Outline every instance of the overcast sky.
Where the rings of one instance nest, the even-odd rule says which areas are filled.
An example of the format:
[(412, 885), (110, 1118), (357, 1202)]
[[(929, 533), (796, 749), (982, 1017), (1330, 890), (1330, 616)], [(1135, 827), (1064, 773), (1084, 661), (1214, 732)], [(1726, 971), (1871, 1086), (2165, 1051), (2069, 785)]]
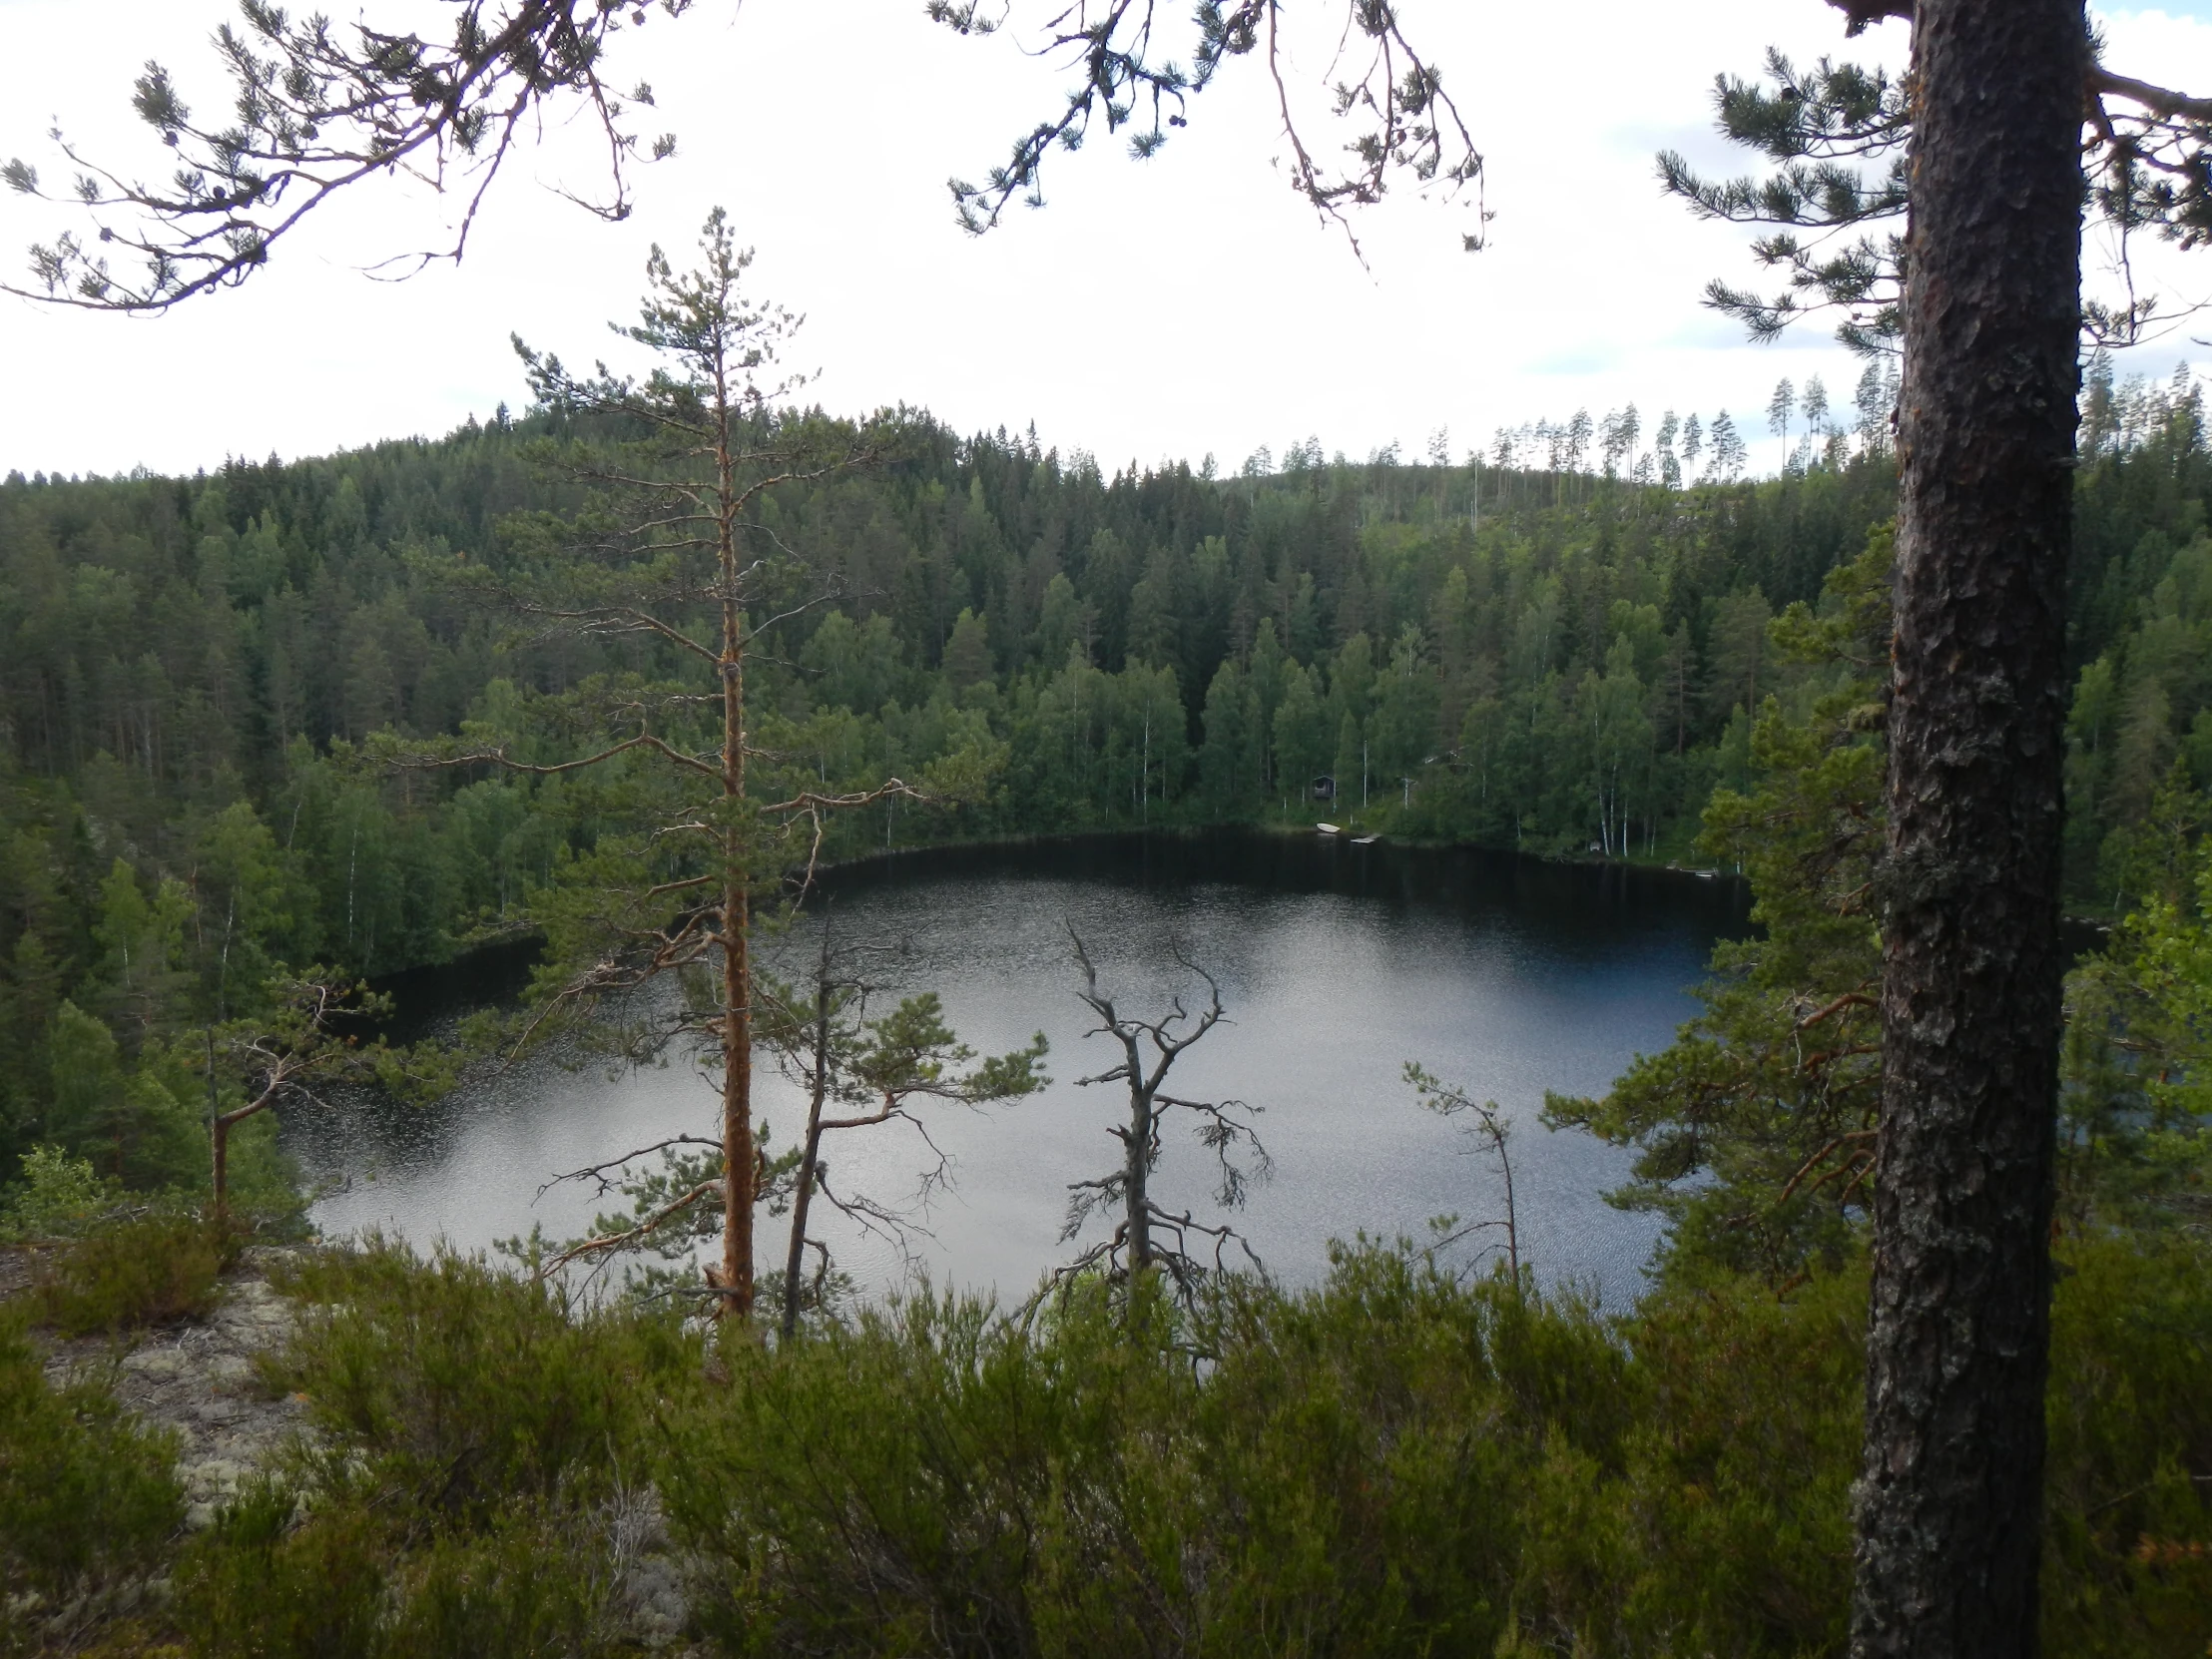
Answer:
[[(1636, 402), (1646, 418), (1727, 408), (1770, 466), (1764, 410), (1776, 378), (1821, 374), (1842, 404), (1861, 370), (1817, 323), (1764, 347), (1698, 303), (1707, 278), (1755, 279), (1741, 233), (1697, 222), (1657, 192), (1652, 155), (1670, 146), (1717, 170), (1733, 162), (1709, 126), (1712, 76), (1756, 71), (1763, 48), (1900, 60), (1903, 24), (1847, 44), (1826, 0), (1706, 0), (1695, 8), (1613, 0), (1537, 8), (1464, 0), (1401, 0), (1404, 27), (1439, 62), (1487, 160), (1488, 249), (1461, 253), (1468, 209), (1401, 193), (1358, 219), (1366, 265), (1282, 183), (1280, 123), (1257, 63), (1234, 63), (1157, 158), (1137, 165), (1108, 142), (1051, 164), (1048, 206), (975, 241), (953, 226), (943, 181), (981, 175), (1059, 97), (1059, 67), (1021, 55), (1018, 33), (966, 42), (927, 22), (916, 0), (700, 0), (688, 18), (623, 33), (611, 79), (651, 81), (680, 152), (639, 174), (635, 217), (609, 227), (556, 194), (596, 187), (585, 132), (556, 130), (512, 167), (475, 230), (467, 260), (393, 284), (362, 274), (386, 254), (434, 244), (454, 205), (407, 186), (363, 188), (244, 287), (148, 320), (70, 313), (0, 296), (0, 471), (193, 470), (234, 454), (297, 456), (451, 426), (525, 397), (508, 333), (581, 360), (610, 348), (604, 320), (632, 313), (649, 245), (688, 251), (707, 208), (720, 202), (758, 253), (756, 288), (809, 315), (798, 353), (832, 410), (920, 403), (962, 431), (1033, 423), (1045, 444), (1092, 451), (1107, 468), (1214, 454), (1225, 469), (1308, 436), (1357, 456), (1394, 441), (1412, 456), (1443, 426), (1457, 456), (1501, 425)], [(52, 122), (124, 171), (160, 177), (167, 156), (127, 111), (129, 84), (149, 56), (167, 63), (199, 111), (223, 107), (206, 38), (232, 8), (215, 0), (0, 0), (0, 150), (68, 178), (44, 133)], [(2194, 90), (2212, 89), (2212, 0), (2169, 0), (2162, 11), (2103, 8), (2114, 69)], [(62, 223), (10, 196), (0, 199), (0, 259), (19, 271), (23, 248)], [(2153, 252), (2147, 271), (2185, 299), (2212, 296), (2212, 258)], [(2163, 375), (2180, 357), (2212, 358), (2184, 329), (2130, 355), (2129, 369)], [(1294, 44), (1300, 85), (1320, 83), (1337, 36), (1327, 29)], [(446, 10), (425, 0), (366, 0), (374, 20)], [(1297, 12), (1337, 15), (1339, 0), (1300, 0)]]

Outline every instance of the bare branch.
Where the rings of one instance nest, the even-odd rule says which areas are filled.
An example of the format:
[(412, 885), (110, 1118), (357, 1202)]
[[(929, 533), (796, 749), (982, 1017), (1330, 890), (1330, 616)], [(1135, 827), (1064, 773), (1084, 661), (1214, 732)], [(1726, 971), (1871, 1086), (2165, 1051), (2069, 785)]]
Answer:
[(574, 1261), (590, 1255), (626, 1248), (645, 1238), (704, 1199), (720, 1199), (723, 1195), (723, 1181), (717, 1179), (701, 1183), (628, 1230), (584, 1240), (566, 1249), (539, 1268), (535, 1277), (542, 1281)]

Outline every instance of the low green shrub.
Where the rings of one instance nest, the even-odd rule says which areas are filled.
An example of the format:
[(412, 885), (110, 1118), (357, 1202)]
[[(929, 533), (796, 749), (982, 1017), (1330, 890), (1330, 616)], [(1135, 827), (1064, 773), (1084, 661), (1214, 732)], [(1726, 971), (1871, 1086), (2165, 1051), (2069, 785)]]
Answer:
[(185, 1210), (159, 1210), (98, 1226), (69, 1245), (48, 1263), (33, 1295), (40, 1321), (71, 1337), (167, 1323), (206, 1315), (218, 1299), (220, 1274), (235, 1260), (242, 1240), (233, 1226)]
[(200, 1659), (308, 1654), (335, 1659), (498, 1659), (608, 1653), (620, 1645), (608, 1622), (614, 1558), (607, 1504), (671, 1393), (698, 1386), (702, 1349), (675, 1324), (619, 1311), (571, 1311), (548, 1289), (447, 1252), (425, 1260), (375, 1239), (362, 1249), (321, 1252), (277, 1271), (276, 1285), (305, 1306), (286, 1348), (261, 1362), (267, 1382), (306, 1394), (319, 1441), (295, 1447), (280, 1469), (248, 1489), (186, 1553), (177, 1573), (176, 1623)]
[(372, 1659), (387, 1599), (389, 1529), (365, 1504), (334, 1500), (306, 1517), (292, 1489), (268, 1477), (249, 1485), (185, 1551), (175, 1578), (174, 1614), (179, 1625), (191, 1634), (192, 1652), (213, 1659), (314, 1655), (318, 1659)]
[[(710, 1382), (696, 1337), (618, 1309), (581, 1310), (481, 1264), (378, 1247), (310, 1258), (284, 1281), (316, 1306), (272, 1380), (307, 1392), (325, 1441), (185, 1551), (176, 1625), (202, 1656), (593, 1653), (621, 1647), (609, 1617), (616, 1488), (651, 1476), (687, 1574), (696, 1637), (723, 1654), (1102, 1656), (1266, 1654), (1490, 1659), (1541, 1654), (1811, 1656), (1845, 1651), (1867, 1291), (1863, 1261), (1817, 1276), (1782, 1299), (1752, 1278), (1666, 1286), (1617, 1319), (1501, 1275), (1462, 1285), (1410, 1249), (1346, 1248), (1310, 1290), (1225, 1278), (1188, 1311), (1143, 1293), (1128, 1307), (1092, 1286), (1026, 1324), (971, 1301), (921, 1296), (780, 1348), (726, 1333)], [(2070, 1239), (2054, 1317), (2044, 1650), (2065, 1659), (2200, 1659), (2212, 1627), (2212, 1252), (2186, 1240)]]
[(0, 1192), (0, 1244), (61, 1240), (77, 1236), (126, 1201), (120, 1184), (98, 1173), (88, 1159), (71, 1158), (63, 1147), (37, 1144), (23, 1155), (16, 1181)]
[(271, 1387), (307, 1394), (314, 1425), (376, 1481), (431, 1511), (472, 1524), (519, 1501), (592, 1498), (618, 1473), (618, 1460), (636, 1444), (645, 1409), (699, 1372), (699, 1348), (675, 1323), (611, 1311), (573, 1317), (549, 1288), (443, 1250), (425, 1262), (402, 1247), (374, 1240), (361, 1250), (320, 1252), (275, 1274), (277, 1287), (308, 1306), (289, 1345), (261, 1366)]
[(2053, 1308), (2052, 1373), (2046, 1396), (2049, 1445), (2043, 1587), (2045, 1652), (2094, 1659), (2201, 1659), (2212, 1647), (2212, 1249), (2201, 1239), (2177, 1234), (2161, 1238), (2106, 1236), (2074, 1241), (2060, 1254), (2063, 1274)]
[[(1616, 1321), (1501, 1277), (1459, 1286), (1409, 1251), (1341, 1250), (1326, 1282), (1306, 1292), (1227, 1280), (1189, 1317), (1082, 1302), (1028, 1329), (968, 1302), (922, 1299), (777, 1353), (732, 1346), (732, 1383), (668, 1424), (657, 1478), (679, 1539), (702, 1562), (696, 1616), (724, 1652), (1113, 1654), (1530, 1655), (1823, 1655), (1845, 1651), (1867, 1288), (1863, 1262), (1815, 1278), (1784, 1299), (1752, 1279), (1664, 1289)], [(2199, 1248), (2114, 1238), (2074, 1241), (2056, 1314), (2045, 1630), (2051, 1654), (2202, 1656), (2212, 1624), (2212, 1260)]]
[(173, 1470), (177, 1449), (173, 1434), (140, 1426), (104, 1388), (83, 1384), (54, 1388), (44, 1378), (40, 1356), (27, 1337), (20, 1317), (0, 1309), (0, 1604), (10, 1595), (32, 1590), (50, 1599), (70, 1593), (84, 1580), (149, 1568), (183, 1520), (183, 1495)]
[(540, 1659), (540, 1655), (581, 1656), (608, 1652), (620, 1644), (604, 1626), (612, 1575), (606, 1541), (588, 1513), (566, 1505), (525, 1503), (481, 1532), (443, 1532), (408, 1558), (382, 1651), (396, 1659), (422, 1655), (469, 1659)]
[(1110, 1654), (1177, 1653), (1490, 1654), (1509, 1633), (1548, 1470), (1563, 1457), (1615, 1467), (1628, 1425), (1628, 1355), (1585, 1306), (1546, 1302), (1500, 1278), (1464, 1288), (1407, 1253), (1341, 1251), (1329, 1281), (1308, 1293), (1224, 1280), (1193, 1317), (1142, 1299), (1133, 1312), (1081, 1297), (1031, 1329), (968, 1301), (920, 1299), (779, 1353), (735, 1350), (731, 1385), (694, 1412), (671, 1418), (658, 1480), (677, 1536), (705, 1562), (696, 1616), (728, 1652)]
[(523, 1502), (478, 1530), (419, 1529), (405, 1511), (393, 1511), (367, 1490), (330, 1494), (308, 1508), (283, 1486), (266, 1480), (248, 1489), (183, 1556), (176, 1577), (172, 1616), (196, 1659), (267, 1659), (294, 1655), (331, 1659), (578, 1659), (617, 1650), (605, 1627), (610, 1575), (603, 1541), (577, 1512)]

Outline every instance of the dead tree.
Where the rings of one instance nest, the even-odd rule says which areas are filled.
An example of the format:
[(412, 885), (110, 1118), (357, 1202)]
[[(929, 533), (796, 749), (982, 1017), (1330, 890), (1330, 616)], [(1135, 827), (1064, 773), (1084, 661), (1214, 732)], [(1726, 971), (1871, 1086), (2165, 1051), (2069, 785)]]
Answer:
[[(1188, 1208), (1177, 1215), (1152, 1198), (1149, 1182), (1161, 1156), (1163, 1121), (1170, 1110), (1188, 1111), (1197, 1121), (1196, 1138), (1218, 1158), (1217, 1202), (1227, 1210), (1242, 1208), (1253, 1182), (1267, 1178), (1273, 1162), (1250, 1121), (1261, 1109), (1240, 1100), (1200, 1101), (1166, 1094), (1162, 1089), (1175, 1062), (1226, 1017), (1217, 980), (1179, 947), (1172, 953), (1177, 964), (1206, 983), (1207, 1003), (1193, 1015), (1175, 994), (1165, 1015), (1149, 1020), (1123, 1014), (1099, 985), (1098, 970), (1071, 924), (1068, 937), (1085, 982), (1078, 994), (1100, 1022), (1084, 1035), (1110, 1037), (1122, 1046), (1123, 1060), (1104, 1072), (1078, 1080), (1079, 1087), (1120, 1082), (1128, 1093), (1128, 1120), (1109, 1130), (1124, 1148), (1120, 1167), (1107, 1176), (1073, 1183), (1061, 1243), (1074, 1240), (1094, 1213), (1119, 1213), (1111, 1236), (1087, 1248), (1053, 1277), (1057, 1284), (1102, 1269), (1111, 1281), (1132, 1285), (1151, 1272), (1165, 1272), (1180, 1296), (1188, 1300), (1205, 1274), (1225, 1268), (1232, 1243), (1255, 1268), (1263, 1265), (1243, 1236), (1228, 1225), (1200, 1222)], [(1191, 1252), (1193, 1235), (1211, 1241), (1211, 1265)]]

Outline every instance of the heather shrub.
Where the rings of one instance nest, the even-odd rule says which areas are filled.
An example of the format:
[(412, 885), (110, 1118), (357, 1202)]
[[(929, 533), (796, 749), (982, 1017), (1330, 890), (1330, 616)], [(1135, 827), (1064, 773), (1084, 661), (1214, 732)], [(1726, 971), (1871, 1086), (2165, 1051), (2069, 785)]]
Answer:
[(314, 1655), (318, 1659), (369, 1659), (377, 1653), (388, 1579), (389, 1530), (365, 1503), (333, 1499), (306, 1515), (295, 1492), (273, 1478), (252, 1483), (185, 1552), (176, 1578), (175, 1615), (190, 1636), (192, 1652), (213, 1659), (273, 1659), (279, 1655)]
[(0, 1606), (11, 1596), (32, 1591), (52, 1601), (103, 1579), (150, 1568), (183, 1520), (183, 1497), (174, 1474), (175, 1436), (139, 1425), (104, 1388), (89, 1384), (51, 1386), (19, 1316), (0, 1308)]
[[(284, 1279), (316, 1308), (271, 1380), (306, 1391), (323, 1438), (185, 1551), (176, 1629), (205, 1656), (591, 1653), (620, 1650), (610, 1505), (652, 1481), (686, 1572), (696, 1641), (726, 1654), (1106, 1656), (1172, 1654), (1809, 1656), (1844, 1652), (1866, 1306), (1866, 1268), (1854, 1258), (1781, 1294), (1751, 1277), (1669, 1284), (1617, 1318), (1501, 1273), (1463, 1283), (1409, 1248), (1347, 1247), (1313, 1288), (1222, 1278), (1191, 1308), (1088, 1284), (1023, 1320), (962, 1297), (916, 1295), (780, 1347), (732, 1330), (707, 1349), (675, 1324), (614, 1308), (582, 1309), (480, 1264), (377, 1247), (314, 1257)], [(2205, 1560), (2212, 1552), (2212, 1264), (2192, 1242), (2072, 1237), (2055, 1305), (2044, 1648), (2054, 1656), (2201, 1655), (2212, 1630)]]
[(72, 1242), (47, 1263), (34, 1295), (40, 1321), (71, 1337), (163, 1324), (206, 1315), (218, 1301), (220, 1273), (235, 1260), (242, 1239), (230, 1224), (185, 1210), (160, 1209), (100, 1224)]
[(370, 1485), (319, 1489), (310, 1504), (293, 1488), (267, 1479), (248, 1489), (185, 1554), (177, 1576), (176, 1621), (198, 1659), (261, 1659), (283, 1654), (335, 1659), (524, 1659), (548, 1655), (585, 1656), (614, 1650), (602, 1625), (609, 1578), (602, 1541), (577, 1513), (523, 1501), (479, 1528), (438, 1527)]
[(439, 1514), (471, 1523), (519, 1502), (596, 1496), (617, 1473), (651, 1404), (699, 1371), (698, 1345), (670, 1321), (618, 1312), (572, 1312), (555, 1290), (445, 1250), (423, 1260), (402, 1247), (375, 1240), (359, 1251), (325, 1251), (276, 1273), (276, 1287), (306, 1305), (288, 1348), (263, 1362), (264, 1379), (273, 1388), (306, 1393), (315, 1426), (372, 1480)]
[(2046, 1396), (2050, 1443), (2043, 1584), (2043, 1622), (2046, 1652), (2081, 1656), (2199, 1659), (2212, 1647), (2212, 1252), (2202, 1238), (2179, 1232), (2161, 1237), (2102, 1235), (2069, 1241), (2059, 1256), (2062, 1276), (2054, 1302), (2052, 1375)]

